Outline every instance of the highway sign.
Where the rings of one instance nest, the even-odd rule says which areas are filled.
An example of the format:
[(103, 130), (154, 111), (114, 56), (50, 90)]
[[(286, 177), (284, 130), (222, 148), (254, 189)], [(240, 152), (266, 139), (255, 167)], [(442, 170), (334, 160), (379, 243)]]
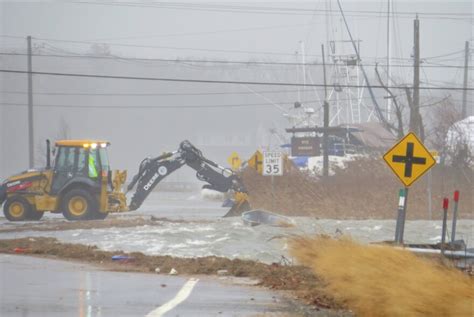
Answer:
[(283, 175), (283, 156), (282, 152), (278, 151), (264, 151), (263, 156), (263, 175), (266, 176), (279, 176)]
[(318, 137), (291, 137), (291, 156), (316, 156), (320, 155), (320, 143)]
[(259, 151), (257, 150), (248, 161), (248, 165), (252, 168), (256, 170), (259, 174), (262, 174), (263, 172), (263, 154)]
[(409, 133), (404, 137), (386, 153), (383, 157), (385, 161), (405, 186), (408, 187), (419, 178), (434, 165), (437, 163), (430, 152), (417, 137), (414, 133)]
[(230, 165), (232, 170), (236, 171), (240, 168), (242, 163), (241, 159), (238, 154), (235, 151), (228, 157), (227, 161)]

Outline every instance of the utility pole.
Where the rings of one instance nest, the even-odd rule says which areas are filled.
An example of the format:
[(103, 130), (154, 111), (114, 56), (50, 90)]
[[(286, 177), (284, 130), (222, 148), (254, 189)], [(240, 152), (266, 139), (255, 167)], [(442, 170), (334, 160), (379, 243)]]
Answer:
[(33, 103), (32, 70), (32, 40), (31, 36), (27, 36), (27, 51), (28, 83), (28, 125), (29, 159), (29, 168), (34, 168), (34, 134), (33, 127), (34, 129), (33, 112)]
[(420, 43), (419, 24), (419, 20), (417, 15), (414, 21), (414, 72), (413, 91), (413, 95), (411, 107), (410, 112), (410, 122), (409, 127), (410, 131), (415, 132), (419, 136), (422, 141), (424, 140), (424, 132), (422, 120), (421, 115), (419, 110), (420, 102), (419, 88), (420, 86)]
[(417, 111), (419, 108), (419, 97), (420, 75), (420, 58), (419, 35), (419, 24), (418, 15), (414, 21), (414, 80), (413, 103), (414, 107)]
[[(387, 7), (387, 86), (390, 86), (391, 72), (390, 64), (391, 50), (391, 44), (390, 23), (390, 16), (391, 2), (392, 1), (388, 0)], [(386, 107), (387, 113), (387, 121), (390, 122), (391, 120), (391, 110), (392, 96), (387, 91), (387, 103)]]
[(325, 91), (325, 95), (323, 107), (324, 117), (323, 146), (323, 177), (327, 178), (329, 174), (329, 170), (328, 145), (328, 139), (329, 117), (329, 104), (327, 100), (328, 95), (327, 92), (326, 69), (324, 43), (321, 46), (323, 65), (324, 87)]
[(464, 73), (463, 91), (462, 102), (462, 117), (463, 119), (467, 117), (467, 94), (468, 74), (469, 53), (469, 41), (465, 41), (465, 52)]

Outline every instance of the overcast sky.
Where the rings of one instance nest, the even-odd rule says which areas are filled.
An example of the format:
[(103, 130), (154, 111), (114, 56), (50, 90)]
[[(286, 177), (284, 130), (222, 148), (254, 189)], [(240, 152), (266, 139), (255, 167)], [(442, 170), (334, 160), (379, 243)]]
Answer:
[[(106, 43), (112, 54), (127, 57), (260, 61), (303, 62), (321, 61), (321, 44), (328, 46), (328, 41), (349, 39), (336, 0), (308, 2), (295, 1), (287, 2), (266, 1), (222, 1), (214, 2), (192, 1), (183, 2), (111, 1), (27, 1), (0, 1), (0, 52), (24, 53), (26, 45), (25, 36), (31, 35), (37, 51), (52, 54), (90, 53), (92, 43)], [(392, 76), (399, 83), (411, 83), (412, 73), (410, 68), (413, 43), (413, 20), (418, 12), (421, 26), (421, 56), (425, 60), (422, 75), (423, 84), (435, 86), (462, 86), (462, 69), (464, 42), (472, 40), (472, 1), (396, 1), (391, 1), (393, 15), (390, 22), (391, 36)], [(362, 59), (373, 76), (373, 66), (377, 61), (385, 67), (387, 52), (387, 1), (354, 1), (340, 0), (354, 38), (361, 40), (360, 48)], [(25, 157), (26, 130), (17, 131), (16, 135), (9, 135), (13, 119), (21, 121), (20, 126), (25, 126), (24, 118), (12, 118), (14, 112), (0, 106), (0, 122), (2, 126), (0, 138), (3, 154), (0, 163), (0, 176), (15, 172), (20, 165), (26, 167), (27, 160), (18, 159), (13, 165), (5, 162), (16, 136), (19, 156)], [(8, 80), (11, 89), (26, 90), (21, 78), (12, 88), (13, 77), (2, 76), (2, 88)], [(242, 73), (236, 68), (226, 72), (226, 79), (241, 79)], [(62, 66), (65, 71), (83, 71), (85, 66), (73, 63)], [(48, 130), (40, 125), (38, 137), (43, 137)], [(3, 68), (14, 64), (8, 59), (1, 60)], [(0, 100), (13, 101), (12, 97), (1, 93)], [(133, 130), (140, 129), (140, 119), (132, 124)], [(259, 120), (251, 122), (253, 131), (257, 130)], [(71, 122), (74, 131), (79, 134), (79, 125)], [(41, 68), (47, 72), (47, 67), (54, 68), (54, 64), (49, 63)], [(95, 73), (111, 69), (95, 67)], [(221, 102), (235, 103), (235, 99), (227, 98)], [(114, 74), (122, 74), (121, 68), (114, 68)], [(22, 58), (15, 60), (17, 66), (22, 64)], [(352, 52), (351, 47), (344, 47), (346, 53)], [(125, 165), (133, 164), (131, 157)], [(52, 90), (58, 87), (41, 87)], [(57, 122), (50, 122), (57, 129)], [(95, 86), (90, 82), (87, 87)]]

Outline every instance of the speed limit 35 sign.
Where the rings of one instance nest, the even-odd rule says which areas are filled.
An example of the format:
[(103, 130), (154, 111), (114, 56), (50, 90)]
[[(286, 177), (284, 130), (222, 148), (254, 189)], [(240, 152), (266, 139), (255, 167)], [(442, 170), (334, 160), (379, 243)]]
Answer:
[(282, 176), (283, 174), (283, 153), (279, 151), (264, 151), (263, 154), (263, 175), (266, 176)]

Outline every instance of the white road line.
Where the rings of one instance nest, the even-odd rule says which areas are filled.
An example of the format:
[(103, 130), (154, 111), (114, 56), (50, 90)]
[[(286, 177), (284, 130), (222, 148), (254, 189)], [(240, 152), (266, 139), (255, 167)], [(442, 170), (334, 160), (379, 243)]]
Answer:
[(199, 279), (192, 278), (187, 281), (173, 299), (147, 314), (146, 317), (160, 317), (169, 311), (173, 309), (188, 298)]

